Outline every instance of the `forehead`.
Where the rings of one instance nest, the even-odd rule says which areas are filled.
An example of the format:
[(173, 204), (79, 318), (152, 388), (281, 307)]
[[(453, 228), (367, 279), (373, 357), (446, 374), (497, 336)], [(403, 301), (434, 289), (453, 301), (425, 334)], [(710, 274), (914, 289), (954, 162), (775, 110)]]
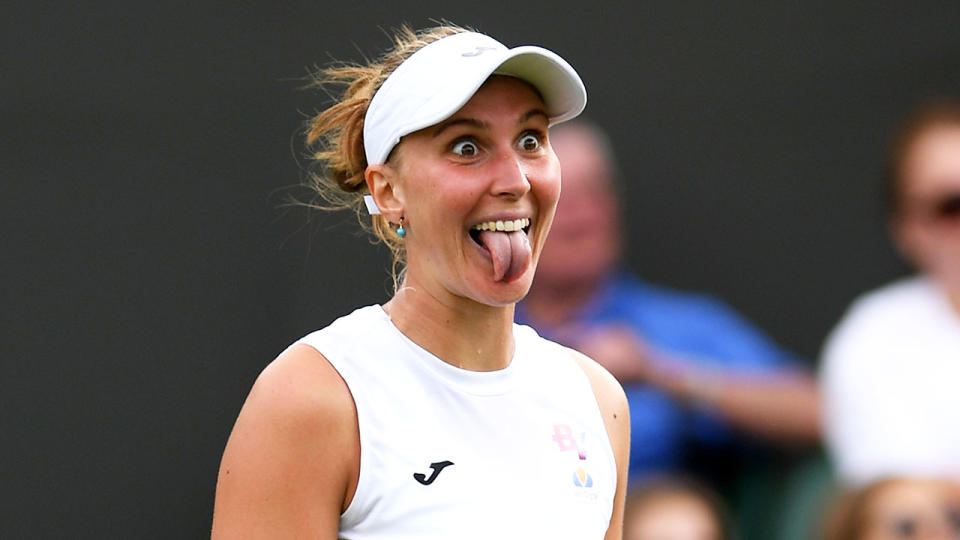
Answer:
[(918, 135), (910, 147), (904, 163), (903, 179), (908, 190), (915, 193), (932, 193), (948, 190), (960, 190), (960, 126), (943, 125), (932, 127)]
[(672, 536), (683, 531), (682, 537), (701, 537), (697, 533), (705, 529), (713, 529), (718, 525), (709, 506), (703, 501), (695, 496), (688, 494), (668, 494), (633, 509), (630, 517), (636, 521), (635, 525), (639, 526), (649, 534), (660, 534)]
[[(545, 106), (539, 92), (530, 84), (522, 80), (512, 77), (500, 75), (492, 75), (484, 83), (462, 107), (445, 121), (465, 117), (473, 117), (482, 120), (486, 117), (494, 117), (498, 115), (507, 115), (507, 120), (516, 120), (534, 110), (543, 112)], [(545, 113), (542, 117), (544, 121), (548, 120)], [(442, 125), (444, 121), (437, 124)]]
[(939, 510), (942, 504), (951, 500), (951, 492), (945, 485), (937, 481), (917, 480), (901, 480), (885, 487), (876, 495), (872, 505), (873, 510), (881, 514), (901, 512), (908, 509), (917, 510), (929, 508)]

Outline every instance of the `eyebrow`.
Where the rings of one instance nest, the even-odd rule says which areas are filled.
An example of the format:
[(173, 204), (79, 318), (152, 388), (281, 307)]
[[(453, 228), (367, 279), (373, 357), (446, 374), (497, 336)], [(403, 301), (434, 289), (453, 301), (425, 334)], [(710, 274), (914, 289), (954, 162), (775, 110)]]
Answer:
[(542, 109), (536, 108), (538, 109), (533, 109), (529, 111), (522, 116), (520, 121), (521, 123), (529, 120), (534, 117), (538, 116), (542, 116), (546, 120), (549, 122), (549, 115)]
[[(442, 132), (451, 127), (459, 125), (466, 125), (480, 129), (484, 129), (489, 127), (489, 123), (473, 118), (455, 118), (441, 123), (432, 133), (433, 137), (439, 136)], [(520, 116), (518, 123), (522, 123), (527, 121), (534, 117), (541, 116), (549, 122), (549, 115), (542, 109), (532, 109)]]
[(458, 125), (467, 125), (482, 129), (488, 127), (488, 123), (472, 118), (458, 118), (456, 119), (452, 119), (445, 122), (441, 123), (433, 133), (433, 137), (440, 135), (445, 130), (450, 127)]

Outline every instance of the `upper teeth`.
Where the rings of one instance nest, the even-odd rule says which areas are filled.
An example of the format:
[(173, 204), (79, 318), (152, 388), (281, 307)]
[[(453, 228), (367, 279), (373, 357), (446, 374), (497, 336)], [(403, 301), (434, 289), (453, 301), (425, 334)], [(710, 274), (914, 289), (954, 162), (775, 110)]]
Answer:
[(473, 230), (484, 231), (490, 230), (497, 231), (518, 231), (530, 225), (530, 218), (519, 218), (521, 219), (502, 221), (504, 220), (490, 221), (477, 224), (472, 227)]

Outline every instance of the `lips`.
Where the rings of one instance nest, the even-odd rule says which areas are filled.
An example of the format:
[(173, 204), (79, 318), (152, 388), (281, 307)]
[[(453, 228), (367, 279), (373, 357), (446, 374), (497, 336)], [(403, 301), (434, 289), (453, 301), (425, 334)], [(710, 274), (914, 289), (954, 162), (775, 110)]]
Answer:
[(470, 236), (490, 257), (492, 264), (494, 281), (510, 282), (520, 276), (529, 266), (532, 256), (532, 251), (527, 234), (530, 226), (530, 218), (521, 218), (512, 220), (487, 221), (473, 226), (470, 231)]

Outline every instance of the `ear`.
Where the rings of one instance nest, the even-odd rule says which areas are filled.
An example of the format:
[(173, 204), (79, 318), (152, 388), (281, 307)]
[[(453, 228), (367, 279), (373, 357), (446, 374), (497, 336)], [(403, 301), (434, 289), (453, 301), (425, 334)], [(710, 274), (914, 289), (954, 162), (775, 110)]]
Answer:
[(390, 222), (397, 223), (404, 212), (404, 204), (402, 187), (398, 182), (399, 178), (395, 170), (387, 164), (368, 165), (365, 171), (364, 176), (366, 184), (370, 193), (384, 217)]

